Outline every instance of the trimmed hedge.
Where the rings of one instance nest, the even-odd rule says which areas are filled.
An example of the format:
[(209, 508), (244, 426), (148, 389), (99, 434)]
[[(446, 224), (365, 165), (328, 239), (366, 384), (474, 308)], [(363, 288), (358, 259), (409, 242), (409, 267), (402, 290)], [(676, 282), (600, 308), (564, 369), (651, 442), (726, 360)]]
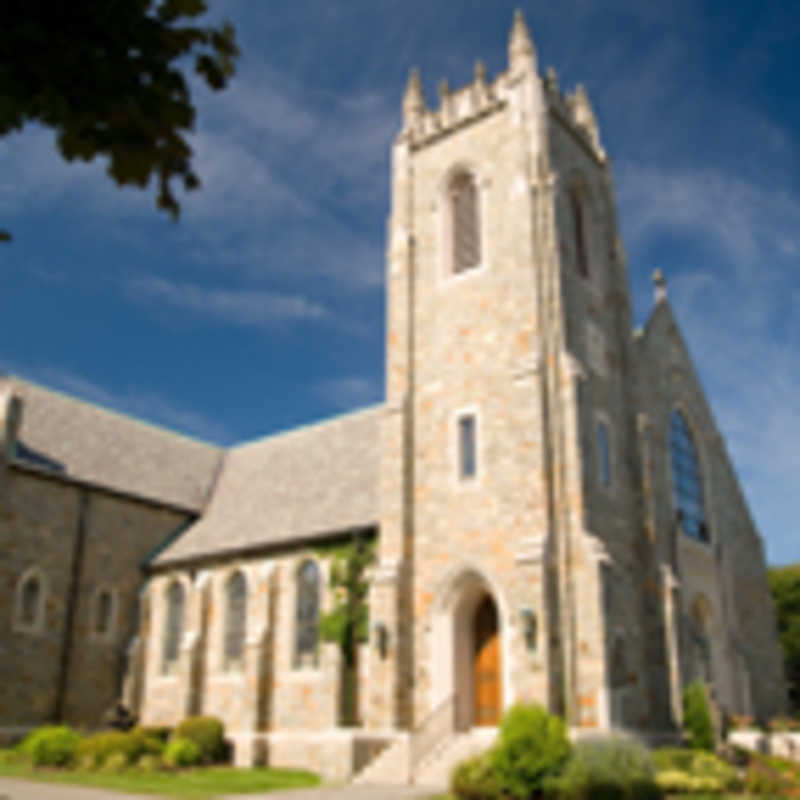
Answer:
[(108, 759), (113, 755), (122, 754), (127, 764), (132, 764), (143, 755), (148, 754), (159, 756), (164, 749), (164, 745), (156, 738), (147, 736), (143, 730), (135, 729), (129, 732), (115, 731), (108, 731), (94, 734), (83, 739), (77, 745), (75, 756), (79, 764), (85, 769), (96, 768), (105, 765)]
[(182, 767), (194, 766), (202, 763), (202, 751), (199, 745), (194, 741), (190, 739), (178, 736), (171, 739), (166, 748), (163, 755), (163, 760), (166, 765), (173, 768)]
[(178, 738), (186, 739), (195, 743), (200, 751), (200, 758), (203, 763), (214, 763), (224, 760), (227, 752), (224, 736), (224, 727), (222, 722), (214, 716), (195, 716), (184, 719), (175, 730), (173, 741)]
[(44, 726), (33, 731), (19, 744), (19, 751), (29, 758), (35, 766), (54, 766), (61, 767), (70, 764), (74, 759), (77, 746), (80, 740), (80, 735), (67, 726)]

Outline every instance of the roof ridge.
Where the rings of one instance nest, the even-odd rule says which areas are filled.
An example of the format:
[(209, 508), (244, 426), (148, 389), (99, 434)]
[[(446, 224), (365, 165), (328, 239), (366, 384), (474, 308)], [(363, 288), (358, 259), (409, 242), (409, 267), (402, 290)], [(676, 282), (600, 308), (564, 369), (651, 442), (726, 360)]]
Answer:
[(246, 440), (230, 447), (230, 453), (268, 442), (307, 432), (341, 420), (374, 412), (385, 406), (385, 402), (380, 402), (336, 414), (309, 422), (290, 428), (283, 429), (254, 439)]
[(170, 428), (160, 424), (146, 420), (129, 413), (110, 408), (97, 402), (85, 399), (62, 390), (49, 387), (35, 381), (13, 373), (5, 373), (0, 376), (16, 383), (26, 384), (40, 391), (57, 396), (71, 402), (79, 404), (90, 409), (125, 421), (129, 423), (149, 429), (155, 432), (203, 446), (218, 452), (225, 452), (228, 448)]

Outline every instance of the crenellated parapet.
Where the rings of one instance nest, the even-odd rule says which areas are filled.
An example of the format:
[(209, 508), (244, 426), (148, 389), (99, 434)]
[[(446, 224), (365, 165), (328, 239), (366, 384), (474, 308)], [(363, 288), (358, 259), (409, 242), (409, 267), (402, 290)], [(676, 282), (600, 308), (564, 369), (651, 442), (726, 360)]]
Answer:
[(425, 100), (419, 70), (413, 69), (410, 75), (403, 101), (404, 123), (399, 140), (409, 144), (412, 149), (417, 149), (452, 133), (505, 107), (508, 103), (514, 87), (522, 80), (536, 81), (536, 51), (522, 13), (518, 11), (515, 15), (509, 38), (508, 55), (508, 69), (490, 80), (484, 63), (480, 60), (476, 63), (472, 82), (456, 90), (452, 89), (447, 80), (441, 81), (438, 88), (439, 108), (429, 108)]
[(416, 69), (411, 73), (403, 104), (404, 112), (404, 128), (400, 135), (401, 140), (408, 142), (413, 150), (424, 146), (491, 114), (505, 106), (505, 73), (498, 76), (493, 82), (489, 82), (485, 65), (480, 61), (476, 63), (474, 80), (469, 84), (456, 90), (451, 89), (446, 79), (441, 81), (438, 88), (439, 108), (429, 108), (424, 100), (419, 73)]
[(547, 71), (544, 82), (545, 94), (550, 108), (570, 130), (581, 139), (600, 162), (604, 162), (608, 159), (606, 153), (600, 141), (598, 123), (586, 90), (582, 84), (578, 84), (573, 92), (565, 95), (560, 89), (557, 74), (551, 66)]

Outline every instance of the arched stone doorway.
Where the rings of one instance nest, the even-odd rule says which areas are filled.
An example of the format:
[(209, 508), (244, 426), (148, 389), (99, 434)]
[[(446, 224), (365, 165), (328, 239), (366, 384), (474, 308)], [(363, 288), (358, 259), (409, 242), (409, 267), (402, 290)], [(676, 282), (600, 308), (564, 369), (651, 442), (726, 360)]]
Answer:
[(440, 590), (431, 632), (431, 650), (433, 658), (433, 704), (437, 705), (451, 697), (454, 705), (454, 725), (457, 730), (466, 730), (475, 726), (496, 726), (507, 700), (506, 672), (502, 605), (497, 593), (483, 575), (472, 569), (464, 569), (446, 580)]
[(486, 594), (479, 603), (474, 613), (472, 627), (473, 649), (473, 723), (478, 726), (496, 726), (499, 720), (501, 709), (501, 682), (499, 633), (498, 618), (496, 606), (490, 595)]

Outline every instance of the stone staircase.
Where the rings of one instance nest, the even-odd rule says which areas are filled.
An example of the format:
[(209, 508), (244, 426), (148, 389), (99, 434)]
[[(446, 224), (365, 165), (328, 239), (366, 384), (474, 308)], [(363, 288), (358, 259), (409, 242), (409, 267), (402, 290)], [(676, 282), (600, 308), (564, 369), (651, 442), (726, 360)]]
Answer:
[(443, 738), (421, 758), (415, 768), (411, 768), (409, 740), (408, 735), (400, 735), (394, 742), (381, 752), (360, 772), (353, 778), (352, 783), (359, 785), (380, 784), (406, 784), (411, 783), (437, 790), (449, 787), (450, 773), (457, 764), (488, 749), (494, 743), (497, 733), (496, 729), (474, 729), (467, 732), (453, 733)]
[(461, 762), (479, 754), (490, 748), (496, 739), (497, 735), (496, 729), (486, 729), (479, 728), (464, 732), (455, 733), (441, 742), (421, 761), (411, 777), (413, 784), (435, 787), (449, 787), (451, 771)]
[(354, 776), (351, 782), (358, 785), (369, 784), (407, 784), (410, 778), (409, 771), (409, 743), (408, 734), (400, 734), (389, 746), (384, 749), (359, 772)]

